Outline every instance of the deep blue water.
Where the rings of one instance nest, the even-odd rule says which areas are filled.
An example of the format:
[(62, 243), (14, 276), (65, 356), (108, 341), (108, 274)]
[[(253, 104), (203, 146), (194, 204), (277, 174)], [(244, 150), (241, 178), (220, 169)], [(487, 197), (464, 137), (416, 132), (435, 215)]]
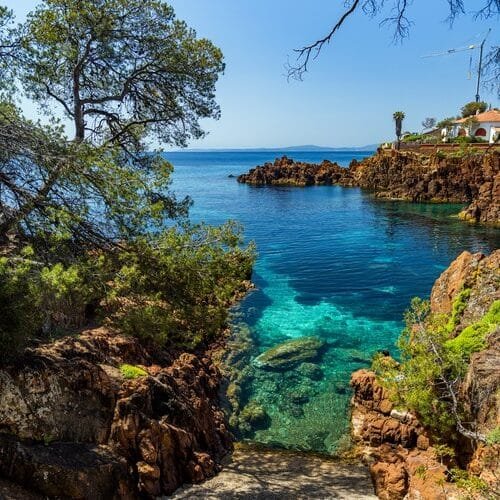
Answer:
[[(255, 354), (288, 339), (314, 335), (327, 341), (327, 349), (319, 363), (325, 377), (319, 381), (312, 381), (295, 373), (271, 373), (254, 370), (245, 387), (244, 402), (255, 401), (264, 408), (270, 417), (270, 426), (251, 433), (251, 439), (271, 445), (332, 453), (342, 446), (347, 424), (349, 391), (346, 387), (351, 371), (368, 364), (371, 355), (379, 349), (388, 349), (395, 353), (394, 343), (402, 327), (402, 316), (412, 297), (429, 295), (433, 282), (462, 250), (489, 252), (500, 245), (500, 230), (467, 225), (452, 217), (462, 206), (380, 201), (356, 188), (325, 187), (254, 187), (240, 184), (228, 174), (236, 175), (283, 154), (277, 151), (256, 152), (166, 153), (166, 157), (174, 164), (173, 189), (180, 195), (190, 194), (194, 201), (191, 216), (193, 220), (217, 224), (233, 218), (244, 225), (246, 240), (255, 240), (259, 254), (254, 273), (257, 290), (249, 295), (239, 307), (238, 321), (248, 328), (255, 342)], [(359, 159), (370, 154), (355, 152), (285, 153), (297, 160), (316, 162), (327, 159), (346, 165), (354, 158)], [(299, 407), (290, 404), (292, 400), (300, 400)]]

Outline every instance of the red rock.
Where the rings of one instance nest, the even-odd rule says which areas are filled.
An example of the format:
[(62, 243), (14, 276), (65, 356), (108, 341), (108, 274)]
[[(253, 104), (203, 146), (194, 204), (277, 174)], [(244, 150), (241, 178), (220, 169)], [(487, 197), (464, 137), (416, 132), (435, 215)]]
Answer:
[[(77, 337), (71, 337), (28, 351), (29, 361), (2, 370), (0, 380), (0, 417), (3, 429), (9, 440), (0, 440), (0, 475), (23, 483), (48, 496), (98, 499), (129, 498), (150, 498), (171, 493), (184, 482), (200, 481), (215, 474), (223, 457), (232, 449), (232, 438), (225, 424), (225, 415), (218, 405), (218, 393), (221, 376), (208, 355), (170, 352), (151, 347), (145, 348), (135, 339), (101, 329), (87, 331)], [(124, 379), (118, 367), (123, 363), (144, 366), (150, 375), (130, 380)], [(35, 417), (29, 408), (39, 408)], [(53, 443), (44, 444), (48, 435)], [(23, 440), (30, 440), (33, 444), (21, 444)], [(64, 450), (58, 442), (66, 442)], [(51, 471), (44, 477), (43, 470)], [(23, 447), (23, 454), (16, 451)]]

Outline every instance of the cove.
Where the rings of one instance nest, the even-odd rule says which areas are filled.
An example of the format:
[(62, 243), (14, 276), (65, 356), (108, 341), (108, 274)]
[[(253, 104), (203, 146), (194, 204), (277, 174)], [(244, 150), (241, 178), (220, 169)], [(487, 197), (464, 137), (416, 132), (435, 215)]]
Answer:
[[(266, 420), (252, 423), (241, 431), (241, 438), (269, 446), (334, 454), (348, 445), (347, 438), (350, 391), (348, 384), (351, 371), (369, 365), (371, 357), (380, 348), (397, 355), (394, 344), (401, 330), (403, 314), (413, 296), (427, 297), (434, 281), (456, 256), (464, 250), (488, 253), (500, 244), (499, 229), (468, 225), (453, 218), (462, 206), (382, 201), (359, 189), (324, 186), (301, 188), (289, 187), (255, 187), (238, 184), (229, 174), (236, 175), (283, 154), (300, 161), (319, 162), (325, 158), (346, 166), (352, 158), (360, 159), (371, 154), (356, 152), (310, 152), (251, 151), (247, 152), (189, 152), (164, 154), (174, 164), (173, 189), (179, 196), (189, 194), (194, 200), (191, 216), (193, 220), (217, 224), (232, 219), (243, 223), (246, 239), (256, 241), (258, 253), (253, 279), (257, 288), (245, 298), (234, 313), (233, 328), (250, 341), (246, 371), (238, 395), (241, 405), (263, 409), (267, 415)], [(304, 337), (320, 338), (322, 347), (316, 358), (285, 370), (264, 370), (254, 361), (257, 356), (283, 342)]]

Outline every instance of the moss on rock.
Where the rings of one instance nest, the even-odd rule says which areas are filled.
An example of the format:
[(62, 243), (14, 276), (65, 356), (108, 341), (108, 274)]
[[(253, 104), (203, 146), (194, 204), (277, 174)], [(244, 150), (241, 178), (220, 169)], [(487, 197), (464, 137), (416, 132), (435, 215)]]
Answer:
[(304, 337), (287, 341), (269, 349), (257, 357), (254, 361), (255, 366), (263, 369), (283, 371), (292, 369), (304, 361), (311, 361), (318, 358), (321, 350), (324, 345), (323, 341), (317, 337)]

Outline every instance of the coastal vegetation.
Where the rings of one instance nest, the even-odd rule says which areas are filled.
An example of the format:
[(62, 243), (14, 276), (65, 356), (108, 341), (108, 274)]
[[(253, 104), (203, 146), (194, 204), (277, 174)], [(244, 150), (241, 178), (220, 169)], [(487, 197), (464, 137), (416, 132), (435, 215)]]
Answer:
[(459, 389), (464, 380), (472, 354), (485, 349), (487, 345), (487, 339), (500, 325), (500, 301), (494, 301), (483, 316), (464, 328), (457, 335), (457, 328), (470, 296), (470, 289), (465, 289), (456, 296), (452, 306), (452, 312), (448, 315), (431, 312), (429, 301), (414, 299), (405, 317), (406, 327), (398, 342), (401, 359), (397, 362), (380, 354), (375, 357), (373, 368), (394, 397), (395, 403), (416, 413), (423, 424), (434, 431), (437, 437), (449, 435), (455, 431), (473, 440), (486, 442), (487, 438), (476, 429), (470, 418), (466, 418), (467, 424), (464, 424), (465, 410), (460, 405)]
[[(31, 340), (43, 341), (93, 323), (107, 323), (128, 333), (159, 342), (195, 346), (212, 337), (224, 324), (229, 304), (245, 288), (253, 260), (253, 247), (242, 247), (241, 227), (231, 223), (218, 227), (191, 224), (188, 217), (190, 198), (179, 199), (169, 190), (172, 167), (159, 153), (152, 152), (151, 143), (185, 145), (188, 139), (202, 137), (200, 118), (218, 118), (219, 109), (214, 99), (215, 84), (224, 67), (221, 51), (174, 16), (173, 8), (157, 0), (104, 0), (96, 1), (45, 0), (28, 16), (25, 23), (16, 27), (12, 13), (3, 7), (0, 11), (0, 69), (3, 75), (0, 113), (0, 290), (2, 361), (9, 359)], [(40, 105), (45, 121), (26, 119), (14, 102), (23, 96)], [(73, 137), (69, 138), (60, 118), (69, 119), (73, 125)]]

